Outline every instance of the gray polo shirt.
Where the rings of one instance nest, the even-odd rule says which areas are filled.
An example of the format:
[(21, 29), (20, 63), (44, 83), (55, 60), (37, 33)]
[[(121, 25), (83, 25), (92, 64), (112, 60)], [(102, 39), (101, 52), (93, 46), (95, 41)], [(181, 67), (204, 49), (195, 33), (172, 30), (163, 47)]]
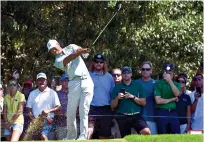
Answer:
[(57, 55), (55, 61), (54, 66), (66, 72), (69, 76), (69, 80), (73, 80), (74, 78), (81, 77), (79, 78), (84, 79), (90, 76), (87, 68), (82, 58), (80, 57), (82, 56), (79, 56), (75, 59), (71, 61), (65, 66), (64, 66), (63, 62), (64, 58), (70, 55), (71, 54), (76, 53), (76, 51), (79, 47), (78, 46), (74, 44), (71, 44), (69, 45), (64, 48), (63, 47), (63, 52), (61, 54)]

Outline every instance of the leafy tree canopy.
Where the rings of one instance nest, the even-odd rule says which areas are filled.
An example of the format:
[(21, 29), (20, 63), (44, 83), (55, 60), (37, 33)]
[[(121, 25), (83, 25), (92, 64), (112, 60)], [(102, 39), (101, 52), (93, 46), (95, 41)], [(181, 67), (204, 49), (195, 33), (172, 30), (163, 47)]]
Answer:
[(43, 1), (1, 1), (1, 8), (1, 71), (2, 79), (5, 81), (11, 70), (16, 67), (21, 68), (21, 81), (27, 78), (28, 76), (35, 80), (36, 72), (42, 71), (49, 72), (51, 78), (55, 75), (61, 72), (52, 66), (54, 59), (47, 52), (46, 44), (49, 39), (56, 39), (64, 46), (74, 43), (83, 47), (88, 47), (92, 49), (92, 53), (90, 57), (87, 61), (89, 61), (94, 54), (99, 53), (106, 55), (109, 65), (109, 69), (116, 67), (121, 67), (125, 65), (131, 66), (134, 72), (134, 77), (139, 77), (139, 72), (140, 64), (144, 61), (148, 60), (152, 62), (154, 66), (154, 75), (159, 74), (164, 63), (172, 63), (176, 65), (177, 72), (186, 72), (191, 77), (196, 71), (202, 58), (203, 52), (203, 5), (202, 1), (121, 1), (122, 6), (121, 8), (102, 34), (94, 46), (91, 45), (95, 39), (103, 28), (111, 18), (116, 11), (115, 6), (118, 1), (53, 1), (49, 2)]

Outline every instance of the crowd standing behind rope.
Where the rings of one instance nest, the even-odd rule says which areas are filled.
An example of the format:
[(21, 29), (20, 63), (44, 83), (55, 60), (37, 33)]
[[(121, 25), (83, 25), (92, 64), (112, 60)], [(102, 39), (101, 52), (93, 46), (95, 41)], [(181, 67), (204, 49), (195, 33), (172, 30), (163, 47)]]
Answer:
[[(144, 134), (148, 135), (173, 133), (186, 133), (190, 130), (204, 130), (203, 125), (203, 106), (204, 102), (203, 91), (203, 62), (201, 62), (199, 69), (193, 77), (190, 90), (187, 90), (186, 85), (188, 77), (185, 73), (179, 73), (174, 81), (174, 64), (167, 64), (163, 65), (163, 75), (161, 80), (155, 80), (151, 78), (153, 67), (152, 63), (148, 61), (143, 62), (140, 67), (141, 78), (132, 81), (132, 69), (127, 66), (121, 68), (114, 68), (110, 74), (108, 71), (107, 62), (103, 54), (96, 54), (93, 59), (88, 73), (80, 54), (90, 52), (76, 45), (70, 45), (62, 49), (56, 40), (49, 40), (48, 45), (48, 50), (57, 55), (56, 57), (55, 66), (65, 71), (60, 78), (61, 90), (55, 90), (47, 86), (48, 82), (46, 74), (42, 72), (36, 76), (36, 83), (39, 88), (34, 89), (34, 83), (30, 80), (25, 80), (22, 89), (19, 83), (19, 73), (16, 69), (9, 80), (8, 87), (4, 89), (3, 84), (0, 84), (1, 110), (1, 120), (2, 136), (1, 140), (7, 140), (14, 141), (23, 140), (28, 134), (28, 130), (39, 116), (42, 116), (44, 120), (39, 132), (33, 132), (33, 136), (31, 140), (49, 140), (76, 139), (97, 139), (120, 138), (130, 134)], [(80, 122), (75, 120), (78, 113), (80, 116)], [(84, 67), (85, 73), (79, 70)], [(68, 60), (65, 65), (64, 59)], [(60, 48), (62, 52), (58, 53)]]

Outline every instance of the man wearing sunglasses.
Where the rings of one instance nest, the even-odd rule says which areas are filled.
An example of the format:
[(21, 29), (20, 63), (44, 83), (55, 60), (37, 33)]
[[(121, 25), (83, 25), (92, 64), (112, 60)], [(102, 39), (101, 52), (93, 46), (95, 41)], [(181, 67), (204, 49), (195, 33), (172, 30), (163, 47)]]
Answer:
[(152, 71), (153, 67), (151, 62), (147, 61), (145, 62), (143, 62), (141, 66), (141, 73), (142, 77), (139, 79), (135, 81), (143, 85), (146, 97), (146, 105), (142, 108), (141, 112), (144, 118), (145, 119), (148, 126), (150, 128), (151, 134), (157, 134), (157, 128), (155, 120), (155, 107), (154, 90), (155, 80), (151, 78)]
[(146, 100), (144, 92), (143, 86), (132, 80), (132, 71), (130, 67), (126, 66), (122, 68), (122, 78), (123, 82), (119, 83), (121, 84), (116, 85), (111, 95), (111, 107), (116, 113), (116, 119), (118, 123), (122, 139), (124, 136), (131, 134), (131, 129), (134, 128), (137, 132), (139, 134), (149, 135), (151, 133), (144, 119), (140, 113), (142, 107), (146, 104)]
[(67, 129), (68, 133), (67, 135), (67, 139), (75, 139), (77, 138), (76, 117), (76, 112), (78, 107), (79, 107), (80, 122), (80, 134), (78, 138), (78, 140), (86, 140), (88, 136), (88, 114), (90, 106), (93, 96), (93, 91), (94, 85), (89, 73), (89, 72), (81, 56), (82, 55), (91, 51), (87, 48), (83, 48), (77, 45), (73, 44), (71, 44), (63, 48), (60, 45), (56, 40), (49, 40), (47, 44), (48, 52), (55, 56), (55, 61), (54, 66), (67, 73), (69, 77), (69, 81), (68, 86), (69, 90), (68, 97), (67, 118)]
[(204, 112), (203, 107), (204, 103), (203, 88), (203, 74), (199, 74), (199, 73), (195, 75), (196, 83), (196, 90), (191, 93), (190, 95), (192, 104), (191, 107), (192, 117), (191, 122), (191, 126), (192, 130), (204, 130), (203, 123), (204, 118), (203, 117), (203, 110)]
[(112, 70), (112, 74), (115, 84), (118, 84), (122, 82), (122, 72), (120, 68), (115, 68)]
[(174, 65), (172, 64), (165, 64), (163, 67), (163, 79), (160, 80), (155, 83), (155, 88), (154, 93), (156, 104), (156, 112), (158, 116), (156, 120), (158, 131), (159, 134), (164, 134), (168, 133), (168, 126), (170, 126), (170, 133), (177, 134), (175, 133), (180, 133), (180, 125), (177, 114), (176, 109), (176, 102), (178, 99), (179, 94), (180, 96), (180, 88), (181, 90), (180, 84), (172, 80), (173, 79), (174, 71)]
[[(89, 138), (91, 138), (91, 134), (92, 136), (94, 130), (98, 130), (99, 139), (108, 139), (111, 134), (111, 127), (112, 119), (111, 115), (112, 115), (110, 104), (110, 96), (115, 85), (112, 75), (108, 72), (108, 69), (104, 55), (100, 54), (96, 54), (93, 59), (93, 61), (90, 66), (90, 75), (94, 83), (94, 92), (93, 99), (91, 103), (89, 115)], [(94, 117), (90, 115), (92, 115), (99, 115)], [(105, 115), (103, 117), (99, 116), (101, 115)]]
[(8, 87), (10, 93), (6, 95), (4, 99), (3, 114), (5, 122), (4, 136), (5, 135), (7, 139), (7, 141), (18, 141), (23, 130), (24, 121), (23, 112), (24, 105), (26, 101), (25, 98), (24, 94), (20, 93), (17, 89), (17, 83), (18, 85), (16, 78), (12, 77), (10, 78), (9, 79)]

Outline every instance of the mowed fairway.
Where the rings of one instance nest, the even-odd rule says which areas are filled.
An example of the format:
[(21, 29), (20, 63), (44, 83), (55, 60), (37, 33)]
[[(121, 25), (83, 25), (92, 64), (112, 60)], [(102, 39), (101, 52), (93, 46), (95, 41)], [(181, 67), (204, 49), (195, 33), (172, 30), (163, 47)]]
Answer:
[(130, 135), (124, 138), (128, 142), (203, 142), (204, 138), (204, 135), (200, 135), (186, 134), (168, 134), (164, 135), (153, 135), (149, 136), (139, 135), (141, 136), (137, 135)]
[[(57, 141), (51, 140), (48, 142), (128, 142), (124, 139), (109, 139), (105, 140), (60, 140), (58, 141), (56, 140)], [(41, 141), (32, 141), (35, 142), (43, 142)], [(25, 142), (31, 142), (29, 141), (22, 141)]]
[[(169, 134), (167, 135), (153, 135), (149, 136), (139, 135), (131, 135), (127, 136), (123, 139), (115, 139), (99, 140), (67, 140), (61, 140), (57, 141), (52, 140), (52, 141), (50, 139), (50, 142), (202, 142), (204, 141), (204, 135), (199, 135), (187, 134), (183, 135), (181, 134), (177, 134), (173, 135)], [(39, 140), (38, 142), (40, 142)]]

